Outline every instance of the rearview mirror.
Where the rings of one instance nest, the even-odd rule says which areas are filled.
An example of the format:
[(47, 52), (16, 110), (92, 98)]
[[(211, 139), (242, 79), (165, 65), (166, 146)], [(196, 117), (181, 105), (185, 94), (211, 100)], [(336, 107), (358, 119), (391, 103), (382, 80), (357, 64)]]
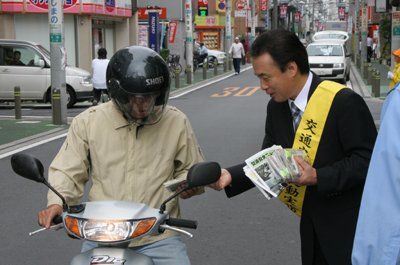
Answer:
[(14, 154), (11, 158), (11, 165), (14, 172), (19, 175), (30, 180), (45, 184), (48, 188), (52, 190), (57, 196), (59, 196), (63, 203), (63, 210), (66, 211), (68, 210), (68, 206), (63, 196), (54, 189), (47, 181), (44, 177), (44, 168), (41, 162), (36, 158), (29, 154), (20, 153)]
[(202, 163), (198, 163), (191, 167), (188, 173), (186, 186), (189, 188), (204, 186), (214, 183), (219, 180), (221, 173), (221, 168), (219, 164), (215, 162), (200, 162)]
[(23, 177), (40, 183), (44, 183), (46, 181), (44, 177), (44, 168), (42, 164), (38, 159), (31, 155), (30, 154), (18, 153), (19, 154), (14, 154), (11, 158), (11, 165), (14, 172), (19, 175)]
[(43, 59), (39, 59), (39, 63), (38, 64), (40, 68), (44, 68), (45, 66), (45, 61)]

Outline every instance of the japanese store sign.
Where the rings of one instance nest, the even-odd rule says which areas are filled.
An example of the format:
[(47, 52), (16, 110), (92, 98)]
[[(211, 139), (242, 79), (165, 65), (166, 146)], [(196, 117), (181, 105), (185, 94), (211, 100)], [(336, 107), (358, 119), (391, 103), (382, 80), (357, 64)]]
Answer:
[(283, 5), (279, 5), (279, 11), (280, 9), (279, 18), (283, 19), (287, 18), (287, 11), (288, 5), (286, 4), (281, 4)]
[(175, 42), (175, 38), (177, 29), (178, 22), (176, 21), (170, 21), (169, 26), (169, 43), (173, 43)]
[(50, 5), (48, 6), (49, 18), (50, 43), (51, 44), (56, 43), (54, 44), (58, 44), (62, 42), (62, 38), (63, 38), (62, 34), (63, 12), (63, 1), (61, 0), (50, 0)]

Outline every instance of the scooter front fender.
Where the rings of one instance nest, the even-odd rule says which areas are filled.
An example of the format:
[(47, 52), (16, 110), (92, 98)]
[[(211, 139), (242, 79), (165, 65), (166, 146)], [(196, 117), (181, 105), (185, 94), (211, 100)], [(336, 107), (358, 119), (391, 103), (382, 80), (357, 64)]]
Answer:
[(75, 256), (72, 260), (70, 264), (73, 265), (79, 265), (102, 264), (128, 265), (154, 265), (154, 264), (151, 258), (143, 254), (127, 249), (111, 247), (98, 247), (79, 254)]

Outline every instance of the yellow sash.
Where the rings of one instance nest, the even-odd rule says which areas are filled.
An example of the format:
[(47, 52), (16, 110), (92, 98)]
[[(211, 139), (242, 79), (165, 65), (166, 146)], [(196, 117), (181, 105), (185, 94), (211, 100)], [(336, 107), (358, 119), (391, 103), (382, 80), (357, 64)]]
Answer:
[[(317, 88), (309, 100), (296, 133), (292, 148), (305, 150), (309, 158), (311, 166), (313, 165), (325, 124), (328, 115), (334, 98), (337, 92), (346, 87), (335, 82), (329, 81), (323, 81)], [(298, 186), (292, 183), (291, 182), (279, 196), (279, 199), (291, 210), (297, 215), (301, 217), (303, 201), (304, 201), (304, 197), (307, 186)]]

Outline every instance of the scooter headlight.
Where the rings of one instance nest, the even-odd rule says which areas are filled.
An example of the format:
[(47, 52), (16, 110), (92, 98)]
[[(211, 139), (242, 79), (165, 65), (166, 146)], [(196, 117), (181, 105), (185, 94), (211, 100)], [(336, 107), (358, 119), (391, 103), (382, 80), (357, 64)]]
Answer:
[(128, 240), (142, 235), (149, 231), (155, 223), (156, 219), (154, 218), (139, 220), (104, 220), (82, 219), (67, 216), (65, 220), (66, 228), (72, 233), (80, 238), (84, 238), (91, 241), (100, 242), (118, 242)]

